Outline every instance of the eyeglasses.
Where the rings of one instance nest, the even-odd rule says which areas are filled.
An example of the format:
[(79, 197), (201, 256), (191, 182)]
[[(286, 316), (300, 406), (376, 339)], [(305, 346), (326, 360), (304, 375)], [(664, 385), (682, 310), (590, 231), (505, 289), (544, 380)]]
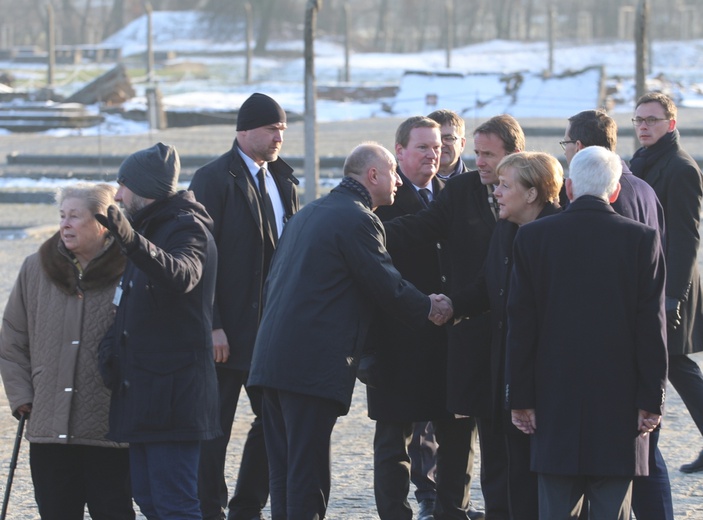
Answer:
[(577, 143), (577, 140), (561, 140), (563, 141), (559, 141), (559, 143), (564, 151), (567, 144)]
[(446, 145), (453, 145), (456, 141), (460, 139), (461, 138), (452, 134), (447, 134), (441, 136), (442, 143)]
[(645, 122), (648, 127), (652, 126), (661, 121), (670, 121), (670, 119), (664, 118), (648, 117), (644, 118), (636, 117), (631, 120), (635, 127), (640, 127)]

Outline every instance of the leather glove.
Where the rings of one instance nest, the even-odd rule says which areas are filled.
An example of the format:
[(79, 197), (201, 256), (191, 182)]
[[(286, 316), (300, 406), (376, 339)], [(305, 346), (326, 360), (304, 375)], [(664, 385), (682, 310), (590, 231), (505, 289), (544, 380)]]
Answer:
[(682, 319), (680, 312), (681, 301), (675, 298), (669, 297), (665, 297), (665, 308), (667, 324), (672, 330), (675, 330), (681, 325)]
[(123, 251), (128, 254), (137, 249), (138, 245), (138, 239), (136, 234), (133, 229), (131, 224), (118, 207), (114, 205), (110, 205), (107, 210), (107, 216), (100, 214), (95, 214), (96, 220), (110, 231)]

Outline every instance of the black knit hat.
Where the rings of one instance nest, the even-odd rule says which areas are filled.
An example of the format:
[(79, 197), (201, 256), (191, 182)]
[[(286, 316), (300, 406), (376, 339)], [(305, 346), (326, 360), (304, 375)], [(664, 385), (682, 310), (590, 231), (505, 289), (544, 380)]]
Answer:
[(150, 148), (136, 152), (125, 159), (119, 169), (117, 182), (124, 185), (137, 195), (145, 198), (158, 200), (166, 198), (176, 193), (178, 180), (180, 172), (180, 160), (176, 149), (172, 146), (160, 142)]
[(258, 93), (253, 93), (241, 106), (238, 113), (236, 131), (242, 131), (249, 130), (276, 123), (286, 123), (286, 113), (274, 99), (264, 94)]

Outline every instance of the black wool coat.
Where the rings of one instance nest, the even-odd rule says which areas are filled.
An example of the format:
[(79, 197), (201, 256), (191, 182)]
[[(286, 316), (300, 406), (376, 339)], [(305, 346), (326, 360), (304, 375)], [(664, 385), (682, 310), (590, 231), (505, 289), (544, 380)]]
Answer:
[[(490, 374), (491, 412), (490, 423), (496, 431), (524, 435), (512, 425), (506, 403), (505, 381), (506, 341), (508, 328), (507, 311), (507, 302), (510, 290), (510, 280), (513, 263), (513, 242), (518, 229), (518, 225), (502, 219), (497, 222), (483, 269), (476, 281), (451, 296), (456, 317), (476, 316), (490, 310), (491, 324), (491, 338), (490, 363), (480, 369)], [(539, 214), (537, 219), (556, 214), (561, 211), (559, 207), (548, 203)]]
[(288, 223), (275, 253), (266, 287), (266, 304), (254, 351), (248, 386), (265, 387), (328, 399), (339, 403), (339, 415), (346, 414), (350, 407), (359, 359), (366, 341), (372, 316), (382, 307), (405, 319), (409, 325), (426, 322), (430, 309), (429, 298), (403, 279), (394, 267), (386, 249), (383, 225), (360, 194), (341, 184), (328, 195), (305, 205)]
[[(218, 249), (218, 269), (213, 322), (213, 329), (223, 328), (230, 346), (230, 358), (221, 367), (247, 371), (250, 365), (253, 348), (262, 312), (263, 288), (270, 261), (265, 256), (265, 247), (273, 247), (267, 233), (263, 232), (262, 215), (257, 190), (245, 165), (237, 150), (236, 140), (231, 150), (196, 171), (190, 186), (197, 200), (204, 205), (214, 222), (213, 234)], [(267, 164), (278, 187), (287, 220), (298, 210), (299, 202), (295, 186), (299, 182), (293, 175), (293, 169), (281, 158)]]
[[(397, 218), (385, 223), (388, 245), (392, 249), (412, 250), (423, 245), (432, 245), (441, 240), (440, 260), (443, 293), (450, 294), (473, 282), (480, 272), (487, 254), (489, 243), (497, 221), (488, 203), (487, 188), (481, 184), (478, 171), (471, 171), (451, 178), (437, 198), (432, 201), (429, 208), (418, 213)], [(447, 367), (447, 407), (450, 412), (459, 414), (484, 417), (490, 415), (490, 373), (479, 367), (486, 367), (490, 362), (490, 314), (484, 314), (447, 326), (448, 342)]]
[[(446, 404), (446, 357), (447, 341), (445, 328), (436, 326), (427, 320), (416, 329), (409, 327), (391, 313), (381, 311), (374, 318), (369, 336), (369, 346), (376, 354), (378, 379), (374, 388), (367, 387), (368, 411), (370, 419), (393, 421), (425, 421), (447, 417)], [(424, 294), (441, 293), (441, 287), (438, 251), (439, 243), (425, 245), (412, 251), (388, 249), (394, 265), (405, 279), (411, 282)], [(377, 208), (375, 214), (384, 222), (399, 216), (416, 213), (425, 207), (417, 191), (403, 174), (399, 172), (404, 183), (398, 189), (394, 204)], [(442, 181), (435, 177), (432, 182), (434, 198), (438, 196), (444, 185)]]
[(640, 437), (638, 430), (638, 408), (661, 415), (665, 392), (667, 360), (663, 305), (665, 276), (664, 258), (657, 230), (617, 214), (604, 200), (582, 195), (560, 214), (539, 219), (520, 227), (514, 242), (514, 264), (508, 301), (509, 328), (507, 337), (508, 401), (511, 409), (535, 409), (537, 425), (531, 447), (531, 469), (536, 472), (558, 475), (579, 475), (625, 477), (648, 474), (648, 437)]
[(668, 348), (671, 355), (688, 354), (703, 351), (703, 287), (701, 287), (698, 265), (698, 251), (700, 243), (700, 222), (703, 197), (703, 178), (696, 162), (676, 143), (672, 143), (671, 148), (643, 172), (642, 177), (654, 190), (664, 210), (667, 276), (666, 289), (666, 296), (682, 300), (681, 309), (682, 324), (674, 331), (668, 329)]
[(139, 240), (137, 249), (129, 254), (126, 268), (121, 283), (121, 297), (115, 297), (118, 304), (114, 325), (102, 343), (100, 355), (103, 374), (107, 375), (112, 389), (108, 438), (120, 442), (151, 442), (207, 440), (220, 435), (217, 382), (212, 351), (212, 310), (217, 262), (216, 247), (210, 231), (212, 222), (202, 205), (197, 203), (190, 192), (180, 192), (169, 198), (152, 203), (135, 214), (133, 224)]

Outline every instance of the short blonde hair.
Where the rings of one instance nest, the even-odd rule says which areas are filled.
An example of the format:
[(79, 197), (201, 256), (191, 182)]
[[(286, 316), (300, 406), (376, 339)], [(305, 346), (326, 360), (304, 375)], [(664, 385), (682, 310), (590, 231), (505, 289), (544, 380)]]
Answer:
[(537, 192), (537, 202), (544, 204), (551, 202), (558, 202), (560, 193), (564, 180), (563, 168), (557, 159), (550, 155), (542, 152), (520, 152), (505, 156), (498, 165), (497, 170), (499, 176), (506, 167), (513, 167), (517, 173), (517, 181), (526, 188), (535, 188)]

